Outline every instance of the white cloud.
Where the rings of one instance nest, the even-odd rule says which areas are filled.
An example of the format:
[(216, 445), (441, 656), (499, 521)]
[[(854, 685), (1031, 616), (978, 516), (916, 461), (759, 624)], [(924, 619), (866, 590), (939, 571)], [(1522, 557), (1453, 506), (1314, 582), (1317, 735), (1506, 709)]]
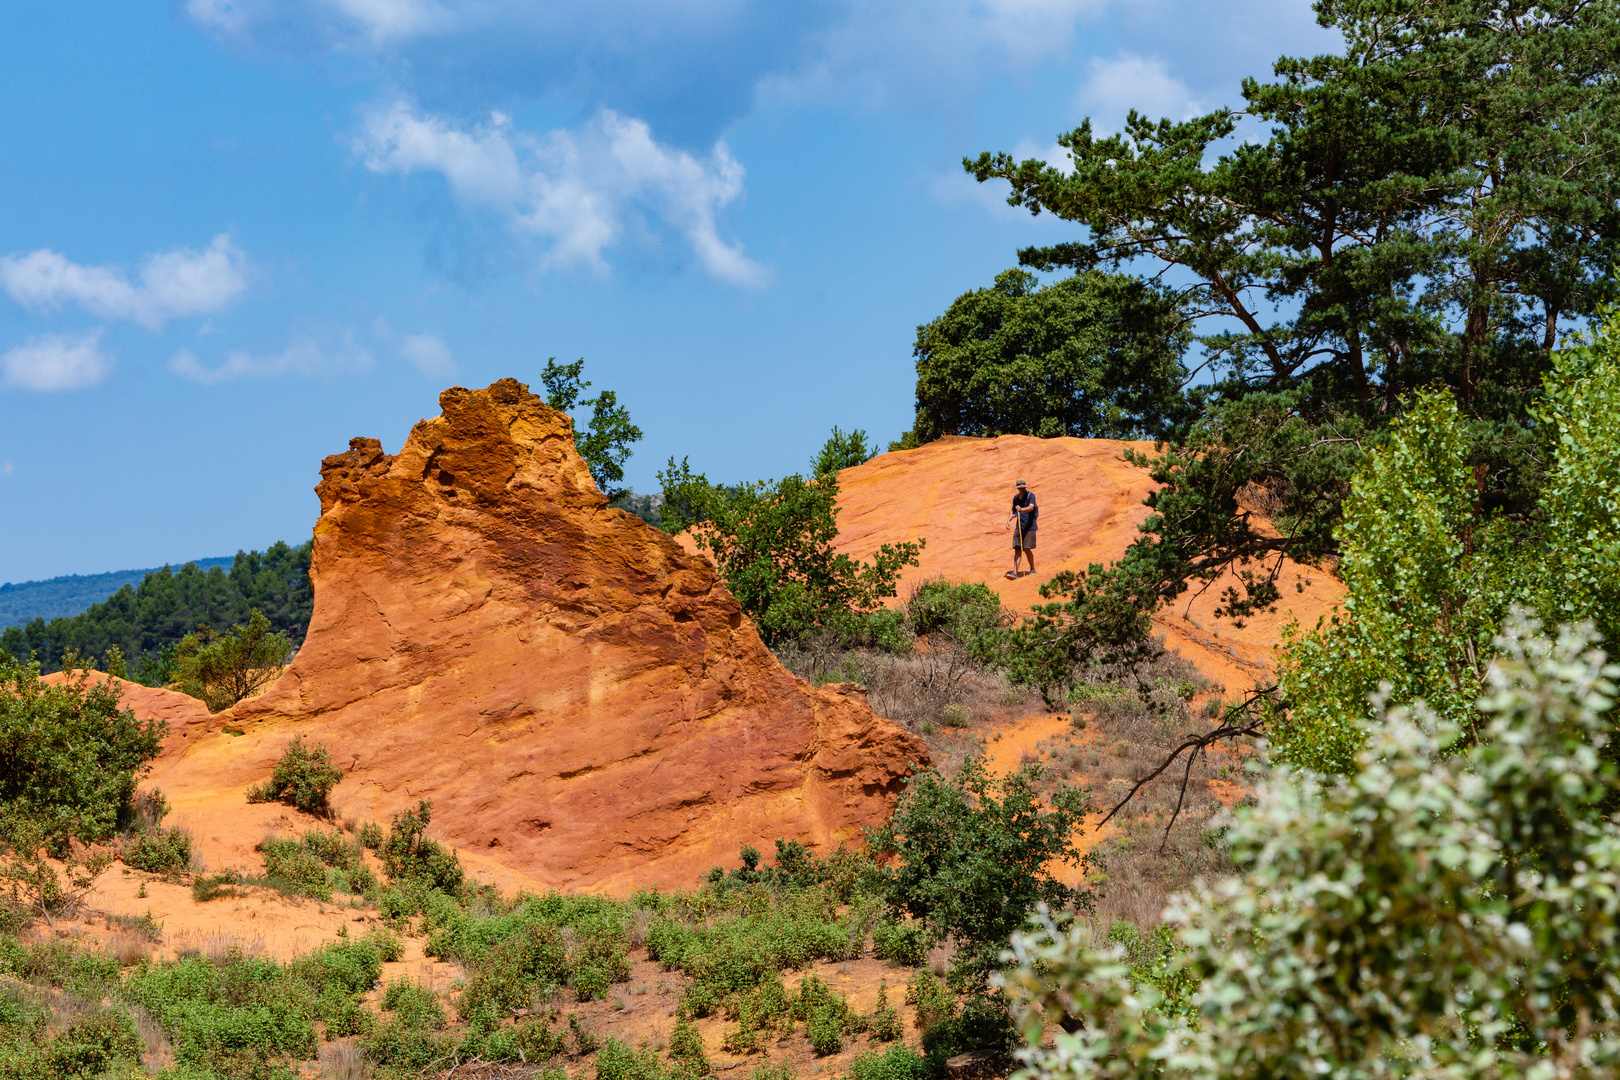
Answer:
[(77, 264), (49, 248), (0, 257), (0, 284), (15, 301), (31, 311), (50, 311), (74, 304), (100, 317), (131, 320), (156, 330), (172, 318), (218, 310), (230, 304), (246, 290), (245, 255), (222, 233), (201, 253), (181, 247), (149, 256), (140, 268), (138, 285), (119, 271), (108, 267)]
[(398, 348), (401, 356), (417, 368), (422, 375), (430, 377), (450, 377), (455, 375), (457, 369), (450, 351), (446, 344), (435, 335), (424, 333), (420, 334), (402, 334), (399, 339)]
[(98, 348), (104, 331), (98, 329), (79, 334), (47, 334), (33, 337), (0, 357), (0, 382), (7, 386), (42, 392), (84, 389), (102, 383), (111, 373), (115, 364), (114, 357)]
[(1102, 134), (1120, 130), (1129, 110), (1133, 108), (1154, 121), (1164, 116), (1177, 121), (1193, 118), (1206, 110), (1194, 97), (1186, 84), (1172, 76), (1162, 59), (1122, 53), (1112, 60), (1092, 59), (1088, 65), (1088, 72), (1075, 97), (1074, 110), (1092, 118), (1094, 130)]
[(375, 362), (369, 351), (353, 342), (352, 335), (345, 334), (336, 345), (328, 347), (311, 335), (296, 338), (280, 353), (257, 357), (242, 351), (229, 351), (224, 362), (213, 368), (205, 367), (189, 349), (181, 349), (170, 358), (166, 367), (175, 375), (206, 385), (246, 378), (272, 377), (289, 374), (305, 377), (332, 376), (371, 370)]
[(619, 241), (627, 213), (647, 212), (684, 233), (705, 270), (721, 281), (748, 286), (763, 284), (766, 271), (744, 255), (741, 245), (720, 238), (717, 214), (742, 194), (744, 170), (720, 140), (705, 161), (655, 142), (647, 123), (605, 109), (578, 130), (554, 130), (538, 137), (514, 128), (508, 116), (494, 112), (487, 124), (465, 130), (400, 102), (370, 114), (357, 147), (369, 169), (379, 173), (439, 172), (462, 204), (495, 211), (517, 230), (548, 241), (547, 265), (583, 264), (605, 274), (608, 268), (602, 252)]

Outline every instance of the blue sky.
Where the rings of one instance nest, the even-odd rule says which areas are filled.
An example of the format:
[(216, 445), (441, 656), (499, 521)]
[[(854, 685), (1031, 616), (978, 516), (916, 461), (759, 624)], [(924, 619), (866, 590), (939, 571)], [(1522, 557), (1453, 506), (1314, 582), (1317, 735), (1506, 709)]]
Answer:
[(1015, 262), (1017, 247), (1075, 235), (1070, 225), (1013, 211), (960, 171), (960, 158), (987, 149), (1038, 155), (1087, 115), (1109, 128), (1131, 107), (1176, 118), (1239, 100), (1241, 78), (1266, 74), (1278, 54), (1330, 51), (1335, 43), (1301, 0), (1257, 0), (1242, 7), (1166, 0), (889, 0), (885, 1), (599, 0), (594, 3), (449, 0), (63, 0), (0, 6), (0, 282), (0, 582), (151, 565), (307, 538), (317, 513), (318, 462), (357, 435), (379, 436), (392, 452), (447, 385), (483, 386), (508, 374), (535, 385), (546, 357), (583, 358), (596, 387), (616, 390), (646, 434), (627, 470), (635, 489), (655, 490), (654, 471), (673, 454), (716, 479), (760, 478), (800, 470), (833, 425), (864, 428), (882, 444), (911, 424), (914, 328)]

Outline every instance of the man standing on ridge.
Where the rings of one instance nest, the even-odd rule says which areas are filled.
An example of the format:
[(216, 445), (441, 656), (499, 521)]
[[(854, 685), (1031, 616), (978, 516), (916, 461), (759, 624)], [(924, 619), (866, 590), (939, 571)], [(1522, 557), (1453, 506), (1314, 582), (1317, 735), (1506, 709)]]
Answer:
[(1038, 507), (1035, 496), (1027, 490), (1025, 481), (1021, 478), (1016, 481), (1017, 492), (1012, 500), (1012, 508), (1007, 521), (1007, 527), (1012, 528), (1016, 519), (1017, 528), (1014, 533), (1014, 568), (1005, 576), (1010, 579), (1020, 578), (1020, 556), (1026, 556), (1029, 564), (1028, 574), (1035, 573), (1035, 559), (1034, 552), (1038, 522)]

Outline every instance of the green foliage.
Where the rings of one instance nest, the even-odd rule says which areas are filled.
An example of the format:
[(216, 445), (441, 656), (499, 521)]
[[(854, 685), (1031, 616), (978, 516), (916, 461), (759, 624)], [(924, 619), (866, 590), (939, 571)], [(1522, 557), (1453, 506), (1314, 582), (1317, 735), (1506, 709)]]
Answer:
[(223, 626), (247, 622), (255, 609), (264, 613), (274, 632), (282, 634), (295, 646), (302, 643), (312, 611), (313, 595), (308, 573), (312, 545), (308, 541), (295, 548), (279, 542), (261, 552), (239, 552), (227, 567), (188, 563), (176, 570), (167, 567), (146, 573), (138, 585), (124, 587), (77, 615), (49, 620), (38, 618), (0, 632), (0, 649), (20, 661), (36, 655), (48, 672), (56, 669), (57, 658), (70, 649), (85, 657), (105, 656), (115, 647), (129, 660), (135, 680), (158, 687), (174, 679), (174, 648), (200, 625)]
[(445, 1032), (447, 1021), (442, 1004), (432, 991), (410, 980), (397, 980), (388, 984), (380, 1004), (388, 1014), (361, 1039), (368, 1058), (380, 1065), (421, 1071), (435, 1062), (447, 1058), (453, 1051), (455, 1040)]
[(119, 858), (129, 867), (151, 873), (172, 876), (190, 870), (192, 846), (190, 831), (180, 827), (160, 828), (140, 832), (121, 846)]
[(945, 435), (994, 436), (1008, 434), (1118, 438), (1162, 436), (1191, 413), (1180, 390), (1186, 372), (1180, 359), (1193, 339), (1172, 289), (1124, 275), (1087, 271), (1049, 286), (1041, 286), (1034, 274), (1014, 268), (997, 275), (993, 288), (970, 291), (956, 299), (944, 315), (918, 328), (915, 440), (926, 443)]
[(711, 555), (728, 587), (767, 643), (773, 645), (822, 631), (845, 637), (860, 634), (864, 620), (896, 593), (896, 582), (903, 566), (916, 565), (923, 541), (882, 545), (868, 562), (859, 562), (835, 550), (838, 481), (836, 471), (808, 479), (795, 474), (776, 482), (763, 481), (726, 489), (691, 471), (685, 459), (678, 466), (672, 457), (667, 468), (658, 474), (664, 492), (663, 527), (674, 533), (688, 528), (698, 547)]
[(710, 1075), (715, 1070), (707, 1057), (702, 1037), (688, 1015), (683, 1013), (678, 1015), (669, 1040), (669, 1053), (675, 1070), (683, 1077), (692, 1078)]
[(999, 595), (981, 582), (951, 582), (941, 576), (919, 582), (905, 604), (905, 617), (911, 631), (918, 636), (943, 634), (961, 645), (972, 658), (987, 663), (1000, 663), (1006, 636), (1005, 628), (1012, 616), (1001, 605)]
[(114, 683), (91, 683), (83, 671), (70, 672), (65, 681), (52, 687), (41, 680), (37, 664), (17, 664), (0, 653), (0, 837), (23, 820), (37, 825), (43, 840), (58, 844), (72, 837), (88, 842), (104, 840), (130, 819), (136, 782), (158, 753), (168, 726), (164, 720), (139, 720), (130, 709), (120, 709), (120, 692)]
[(664, 1073), (655, 1053), (649, 1049), (637, 1050), (616, 1037), (609, 1037), (596, 1056), (596, 1080), (663, 1080)]
[[(963, 163), (980, 181), (1007, 179), (1012, 204), (1051, 213), (1086, 230), (1085, 240), (1020, 252), (1020, 262), (1035, 269), (1125, 267), (1184, 275), (1178, 302), (1184, 319), (1215, 319), (1220, 328), (1199, 338), (1213, 382), (1202, 392), (1204, 419), (1149, 463), (1158, 489), (1142, 537), (1114, 572), (1126, 580), (1090, 585), (1151, 608), (1234, 567), (1249, 575), (1224, 596), (1223, 609), (1238, 618), (1275, 603), (1281, 553), (1306, 562), (1338, 552), (1335, 530), (1364, 448), (1419, 388), (1447, 389), (1469, 419), (1467, 464), (1482, 468), (1480, 503), (1521, 513), (1542, 482), (1531, 416), (1561, 328), (1591, 317), (1614, 292), (1620, 140), (1615, 12), (1608, 6), (1561, 0), (1535, 6), (1466, 0), (1394, 5), (1374, 0), (1322, 0), (1318, 20), (1343, 37), (1343, 54), (1277, 60), (1274, 81), (1245, 80), (1243, 106), (1177, 122), (1130, 113), (1118, 134), (1097, 136), (1089, 122), (1057, 139), (1071, 159), (1062, 166), (991, 153)], [(1233, 139), (1236, 123), (1243, 117), (1270, 128), (1262, 139)]]
[(309, 831), (301, 838), (269, 836), (256, 845), (264, 864), (266, 884), (291, 894), (329, 901), (333, 890), (356, 894), (364, 893), (376, 886), (376, 880), (365, 862), (360, 848), (337, 832)]
[(893, 920), (882, 920), (874, 926), (872, 935), (875, 955), (899, 966), (920, 967), (926, 960), (927, 953), (932, 944), (930, 931), (924, 923), (914, 920), (897, 921)]
[(274, 632), (268, 619), (255, 608), (246, 625), (236, 625), (223, 635), (217, 635), (205, 628), (186, 635), (179, 644), (175, 656), (178, 684), (183, 691), (204, 701), (212, 712), (220, 711), (257, 692), (280, 675), (295, 648), (284, 634)]
[(1388, 705), (1420, 701), (1466, 731), (1477, 720), (1474, 706), (1495, 653), (1492, 636), (1510, 608), (1518, 603), (1566, 620), (1594, 619), (1607, 639), (1620, 633), (1620, 510), (1614, 495), (1620, 486), (1620, 328), (1612, 318), (1597, 328), (1588, 343), (1555, 355), (1543, 405), (1535, 409), (1546, 472), (1541, 497), (1522, 518), (1489, 513), (1480, 500), (1480, 471), (1468, 461), (1468, 422), (1446, 392), (1421, 392), (1356, 475), (1341, 530), (1346, 601), (1311, 634), (1290, 633), (1280, 654), (1279, 681), (1287, 707), (1270, 735), (1280, 758), (1298, 766), (1337, 773), (1351, 767), (1373, 714), (1372, 695), (1382, 692)]
[(900, 1013), (889, 1003), (886, 983), (880, 983), (878, 995), (872, 1012), (866, 1019), (866, 1029), (875, 1041), (891, 1042), (901, 1037), (903, 1027)]
[(929, 1080), (934, 1074), (929, 1060), (902, 1042), (896, 1042), (885, 1051), (870, 1051), (857, 1055), (850, 1065), (850, 1077), (854, 1080)]
[(431, 800), (421, 799), (414, 810), (404, 811), (393, 818), (389, 832), (378, 852), (390, 881), (413, 882), (450, 894), (458, 892), (464, 884), (465, 874), (455, 853), (424, 835), (431, 820)]
[(875, 455), (876, 451), (868, 444), (866, 432), (859, 428), (846, 433), (835, 425), (827, 441), (811, 461), (811, 475), (818, 478), (836, 474), (844, 469), (854, 467), (864, 463)]
[(22, 1037), (8, 1046), (4, 1040), (5, 1026), (0, 1016), (0, 1080), (67, 1080), (71, 1078), (100, 1076), (117, 1063), (138, 1063), (144, 1046), (130, 1017), (120, 1010), (97, 1009), (70, 1022), (66, 1027), (47, 1036), (48, 1029), (33, 1025), (18, 1032)]
[(370, 850), (379, 850), (384, 842), (384, 834), (380, 825), (372, 821), (367, 821), (360, 826), (357, 837), (363, 847)]
[(1079, 864), (1072, 836), (1089, 808), (1089, 793), (1065, 785), (1043, 797), (1035, 787), (1042, 775), (1039, 765), (1029, 765), (1003, 777), (991, 776), (981, 759), (970, 757), (950, 780), (931, 770), (916, 776), (898, 802), (889, 822), (868, 834), (873, 854), (893, 856), (896, 864), (887, 870), (887, 899), (892, 908), (923, 922), (934, 940), (952, 939), (958, 946), (951, 968), (952, 983), (961, 991), (981, 992), (998, 966), (1006, 941), (1038, 903), (1054, 907), (1089, 904), (1090, 896), (1053, 878), (1048, 868), (1055, 863)]
[(575, 434), (576, 448), (586, 463), (599, 490), (612, 502), (630, 493), (620, 485), (624, 476), (624, 464), (631, 455), (631, 444), (642, 439), (643, 431), (631, 422), (627, 408), (619, 405), (614, 391), (603, 391), (593, 398), (581, 399), (582, 392), (592, 384), (582, 380), (583, 358), (571, 364), (558, 365), (553, 357), (548, 360), (542, 375), (549, 407), (568, 413), (578, 405), (592, 408), (592, 415), (583, 435)]
[[(1594, 648), (1591, 628), (1562, 630), (1555, 641), (1513, 616), (1499, 641), (1471, 743), (1466, 729), (1421, 707), (1390, 709), (1370, 728), (1353, 773), (1336, 779), (1275, 769), (1227, 833), (1239, 874), (1223, 883), (1196, 886), (1176, 902), (1175, 956), (1168, 968), (1193, 982), (1184, 1004), (1169, 1002), (1152, 982), (1132, 985), (1124, 947), (1106, 944), (1081, 920), (1064, 927), (1048, 921), (1012, 940), (1020, 964), (1008, 977), (1030, 1020), (1025, 1058), (1035, 1076), (1238, 1078), (1313, 1074), (1350, 1078), (1401, 1075), (1495, 1077), (1612, 1073), (1620, 1053), (1615, 1017), (1620, 1015), (1620, 827), (1603, 810), (1620, 785), (1620, 773), (1601, 755), (1620, 670)], [(1033, 1039), (1043, 1022), (1065, 1027), (1047, 1047)]]
[(308, 813), (323, 814), (329, 811), (328, 797), (343, 777), (343, 772), (332, 760), (329, 752), (323, 743), (306, 748), (301, 735), (294, 735), (274, 767), (271, 778), (266, 782), (248, 788), (247, 799), (250, 803), (283, 800)]

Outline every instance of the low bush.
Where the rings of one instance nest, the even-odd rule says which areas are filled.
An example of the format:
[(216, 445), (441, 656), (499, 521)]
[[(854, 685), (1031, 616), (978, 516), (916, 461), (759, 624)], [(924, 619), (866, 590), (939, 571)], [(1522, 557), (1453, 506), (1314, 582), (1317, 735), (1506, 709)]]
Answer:
[(883, 1052), (871, 1051), (856, 1056), (850, 1065), (850, 1077), (854, 1080), (927, 1080), (934, 1075), (928, 1059), (903, 1043), (896, 1042)]
[(900, 1013), (889, 1003), (886, 983), (880, 983), (878, 995), (872, 1013), (866, 1018), (866, 1030), (875, 1041), (890, 1042), (901, 1037), (903, 1025)]
[(655, 1053), (649, 1049), (638, 1050), (614, 1037), (609, 1037), (596, 1056), (596, 1080), (663, 1080), (664, 1072)]
[(877, 956), (899, 966), (918, 967), (925, 963), (932, 940), (926, 925), (916, 920), (905, 920), (899, 921), (886, 919), (878, 922), (873, 928), (872, 934), (874, 951)]
[(192, 840), (189, 830), (177, 826), (166, 828), (160, 827), (138, 833), (121, 845), (119, 856), (126, 865), (137, 870), (173, 877), (190, 869), (192, 854)]
[(247, 798), (250, 803), (284, 800), (309, 813), (324, 814), (329, 811), (328, 800), (331, 792), (343, 778), (343, 772), (332, 760), (326, 746), (317, 743), (312, 749), (304, 746), (302, 735), (293, 737), (274, 767), (271, 778), (265, 783), (248, 788)]
[(32, 823), (40, 844), (50, 844), (57, 855), (69, 838), (91, 843), (106, 840), (132, 819), (135, 785), (161, 747), (168, 723), (160, 720), (139, 720), (128, 708), (121, 708), (120, 690), (114, 683), (91, 683), (73, 655), (63, 657), (67, 678), (56, 686), (42, 682), (38, 664), (21, 664), (0, 650), (0, 821), (9, 833), (18, 822)]
[(240, 886), (245, 885), (245, 880), (239, 872), (233, 869), (228, 869), (212, 875), (202, 874), (197, 875), (192, 879), (191, 890), (194, 901), (201, 903), (217, 899), (237, 896), (241, 894)]
[(1002, 606), (999, 596), (982, 582), (952, 582), (943, 578), (932, 578), (919, 583), (912, 591), (905, 604), (905, 617), (913, 634), (920, 636), (944, 633), (961, 645), (972, 658), (980, 662), (994, 662), (998, 659), (1003, 628), (1011, 622), (1011, 615)]
[(292, 894), (327, 900), (334, 890), (359, 895), (373, 889), (378, 882), (367, 865), (360, 846), (335, 831), (310, 830), (300, 838), (266, 837), (257, 847), (263, 861), (267, 884)]
[(671, 1032), (669, 1043), (669, 1052), (676, 1074), (685, 1080), (693, 1080), (713, 1073), (713, 1066), (707, 1057), (704, 1043), (701, 1035), (687, 1014), (680, 1013)]
[(405, 811), (393, 818), (389, 832), (379, 849), (384, 868), (391, 881), (410, 881), (450, 894), (458, 892), (464, 884), (465, 876), (456, 854), (425, 835), (431, 820), (431, 800), (422, 799), (414, 810)]
[[(18, 1032), (21, 1037), (8, 1046), (0, 1044), (0, 1080), (65, 1080), (69, 1078), (101, 1076), (118, 1063), (138, 1064), (144, 1045), (128, 1014), (115, 1009), (97, 1009), (74, 1020), (47, 1038), (48, 1027), (31, 1024)], [(0, 1014), (0, 1037), (5, 1034), (4, 1016)]]
[(377, 1064), (411, 1070), (421, 1070), (449, 1055), (456, 1046), (453, 1037), (444, 1033), (448, 1025), (444, 1009), (438, 998), (432, 991), (410, 980), (396, 980), (386, 986), (381, 1004), (387, 1014), (362, 1039), (368, 1058)]

